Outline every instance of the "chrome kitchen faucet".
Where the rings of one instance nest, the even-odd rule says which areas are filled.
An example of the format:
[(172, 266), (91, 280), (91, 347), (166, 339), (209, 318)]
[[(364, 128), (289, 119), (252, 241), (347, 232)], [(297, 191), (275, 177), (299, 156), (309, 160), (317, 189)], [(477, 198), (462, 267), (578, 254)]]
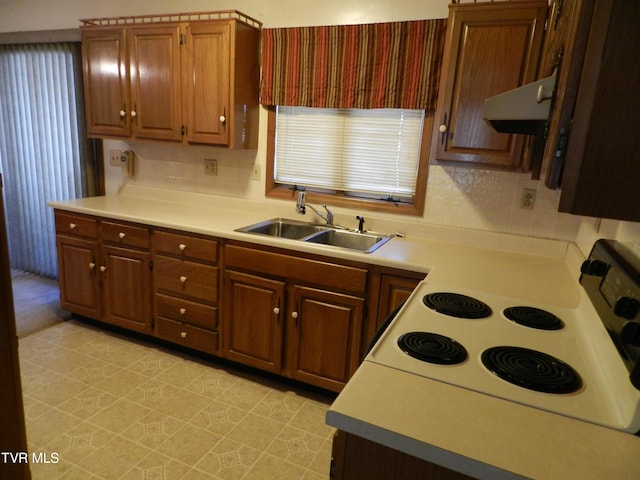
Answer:
[(327, 225), (333, 225), (334, 219), (334, 215), (332, 211), (328, 209), (326, 204), (321, 205), (326, 211), (326, 216), (319, 212), (316, 208), (311, 205), (306, 204), (306, 192), (299, 192), (296, 205), (296, 212), (303, 215), (306, 213), (306, 209), (307, 205), (310, 208), (319, 216), (324, 220), (325, 220)]

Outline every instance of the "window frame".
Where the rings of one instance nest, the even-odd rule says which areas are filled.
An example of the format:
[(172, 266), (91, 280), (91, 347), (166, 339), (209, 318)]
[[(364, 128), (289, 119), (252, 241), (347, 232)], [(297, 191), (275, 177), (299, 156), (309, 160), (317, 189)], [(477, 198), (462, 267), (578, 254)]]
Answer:
[[(422, 216), (424, 212), (424, 206), (426, 195), (426, 187), (428, 174), (429, 158), (434, 112), (430, 111), (425, 111), (414, 200), (413, 203), (398, 203), (382, 200), (348, 196), (342, 192), (330, 193), (325, 193), (307, 190), (307, 201), (314, 203), (382, 212), (416, 216)], [(275, 182), (274, 173), (276, 122), (276, 107), (267, 107), (268, 114), (267, 131), (267, 149), (265, 189), (265, 197), (296, 201), (297, 197), (297, 190), (288, 186), (280, 185)]]

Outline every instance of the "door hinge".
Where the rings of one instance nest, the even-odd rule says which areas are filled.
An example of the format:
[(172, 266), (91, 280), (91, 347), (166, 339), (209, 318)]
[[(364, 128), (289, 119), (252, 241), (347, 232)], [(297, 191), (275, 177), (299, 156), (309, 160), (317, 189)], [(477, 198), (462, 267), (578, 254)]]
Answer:
[(149, 270), (152, 271), (153, 269), (153, 260), (150, 260), (149, 263)]
[(183, 125), (181, 127), (181, 134), (182, 136), (186, 136), (187, 132), (187, 126)]
[(180, 34), (179, 39), (179, 43), (181, 46), (186, 44), (185, 36), (184, 34)]

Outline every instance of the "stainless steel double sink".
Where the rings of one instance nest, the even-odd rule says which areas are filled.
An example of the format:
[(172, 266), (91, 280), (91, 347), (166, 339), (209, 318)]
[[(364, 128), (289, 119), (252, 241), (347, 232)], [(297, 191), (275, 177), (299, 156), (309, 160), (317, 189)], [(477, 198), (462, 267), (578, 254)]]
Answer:
[(348, 249), (359, 251), (365, 253), (371, 253), (391, 239), (394, 235), (372, 232), (360, 232), (332, 225), (320, 224), (282, 218), (275, 218), (236, 229), (235, 231), (269, 236)]

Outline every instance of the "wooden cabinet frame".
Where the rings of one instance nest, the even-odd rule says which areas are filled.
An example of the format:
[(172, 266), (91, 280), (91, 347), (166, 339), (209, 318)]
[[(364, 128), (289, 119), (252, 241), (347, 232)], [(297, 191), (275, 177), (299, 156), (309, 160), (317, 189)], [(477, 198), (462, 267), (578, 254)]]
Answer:
[(221, 145), (233, 148), (257, 149), (259, 105), (259, 48), (261, 23), (237, 12), (211, 12), (196, 14), (182, 14), (144, 17), (124, 17), (86, 20), (82, 30), (84, 84), (88, 135), (96, 137), (135, 138), (177, 142)]
[(536, 80), (538, 63), (543, 41), (547, 2), (543, 1), (493, 2), (451, 5), (447, 29), (440, 88), (431, 144), (431, 158), (436, 161), (455, 162), (459, 165), (466, 165), (513, 170), (530, 170), (530, 165), (523, 157), (525, 137), (520, 135), (497, 133), (482, 117), (485, 98), (492, 96)]
[(209, 236), (55, 210), (62, 307), (74, 313), (163, 339), (170, 342), (333, 391), (340, 391), (360, 364), (364, 347), (389, 309), (407, 297), (424, 274), (317, 255), (229, 240), (224, 241)]

